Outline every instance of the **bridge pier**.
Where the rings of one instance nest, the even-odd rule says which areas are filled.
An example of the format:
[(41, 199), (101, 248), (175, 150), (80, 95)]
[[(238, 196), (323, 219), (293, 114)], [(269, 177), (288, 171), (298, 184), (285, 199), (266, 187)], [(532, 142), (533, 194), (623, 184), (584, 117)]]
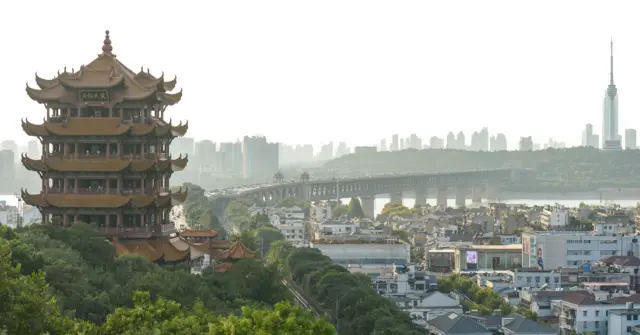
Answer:
[(448, 193), (448, 188), (444, 187), (440, 187), (442, 188), (438, 188), (437, 193), (437, 206), (442, 207), (447, 207)]
[(393, 192), (391, 193), (390, 194), (390, 203), (395, 204), (402, 204), (403, 197), (401, 192)]
[(422, 190), (416, 190), (415, 193), (415, 206), (423, 206), (427, 204), (427, 195), (428, 193), (426, 189)]
[(464, 207), (466, 204), (466, 198), (467, 188), (462, 186), (458, 186), (457, 188), (456, 186), (456, 201), (455, 203), (457, 207)]
[(365, 215), (373, 220), (375, 219), (375, 196), (361, 196), (360, 198), (361, 206)]
[(482, 198), (483, 188), (480, 186), (473, 186), (472, 191), (472, 202), (475, 203), (480, 203), (482, 202)]

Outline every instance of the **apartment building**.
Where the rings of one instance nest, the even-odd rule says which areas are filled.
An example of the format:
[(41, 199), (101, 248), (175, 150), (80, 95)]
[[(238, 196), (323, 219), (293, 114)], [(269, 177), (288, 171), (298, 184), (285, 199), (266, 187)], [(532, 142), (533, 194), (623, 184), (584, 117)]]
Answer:
[(603, 234), (592, 232), (548, 231), (550, 232), (522, 232), (522, 267), (536, 267), (547, 269), (554, 269), (560, 267), (576, 268), (587, 263), (592, 263), (611, 256), (626, 255), (630, 253), (638, 256), (638, 240), (637, 236)]
[(542, 227), (546, 230), (552, 230), (557, 228), (566, 226), (569, 222), (569, 209), (561, 205), (556, 204), (555, 206), (548, 206), (544, 208), (540, 216), (540, 223)]

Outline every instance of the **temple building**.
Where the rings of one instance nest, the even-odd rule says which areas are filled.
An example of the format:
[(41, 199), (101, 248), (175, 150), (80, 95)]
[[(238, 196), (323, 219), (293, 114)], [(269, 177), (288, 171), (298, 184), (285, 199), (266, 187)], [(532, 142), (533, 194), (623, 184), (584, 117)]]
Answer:
[[(170, 219), (171, 208), (186, 201), (187, 190), (171, 190), (169, 181), (173, 172), (184, 169), (188, 160), (186, 156), (172, 157), (169, 153), (172, 139), (185, 135), (189, 123), (174, 125), (165, 119), (166, 108), (180, 102), (182, 91), (173, 94), (177, 79), (165, 80), (164, 75), (153, 76), (148, 69), (135, 72), (120, 62), (114, 53), (107, 30), (101, 52), (93, 61), (76, 69), (65, 69), (52, 79), (36, 78), (37, 88), (26, 87), (27, 96), (46, 107), (46, 114), (42, 124), (34, 124), (24, 119), (21, 125), (27, 134), (38, 138), (42, 146), (42, 156), (39, 160), (23, 155), (22, 162), (27, 169), (38, 173), (42, 180), (42, 191), (34, 195), (22, 190), (22, 200), (40, 209), (43, 224), (67, 226), (79, 221), (88, 223), (107, 236), (122, 239), (153, 239), (175, 233), (175, 225)], [(149, 260), (161, 256), (168, 259), (176, 259), (205, 252), (204, 248), (182, 247), (171, 251), (159, 244), (167, 238), (148, 241), (149, 246), (136, 246), (137, 251), (147, 248), (144, 253)], [(123, 244), (117, 246), (123, 253), (126, 248)]]

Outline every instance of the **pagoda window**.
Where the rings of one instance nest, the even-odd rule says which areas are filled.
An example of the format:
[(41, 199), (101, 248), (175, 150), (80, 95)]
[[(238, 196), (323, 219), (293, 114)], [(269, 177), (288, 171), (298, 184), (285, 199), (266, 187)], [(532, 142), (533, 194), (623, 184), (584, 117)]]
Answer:
[(63, 144), (61, 143), (55, 143), (51, 145), (51, 153), (54, 155), (59, 155), (63, 153)]
[(76, 152), (76, 148), (77, 144), (75, 143), (68, 143), (66, 144), (67, 148), (66, 154), (74, 153)]
[(108, 117), (109, 115), (109, 110), (108, 108), (100, 107), (91, 107), (89, 108), (85, 108), (81, 110), (81, 114), (79, 114), (83, 117)]
[(102, 143), (81, 143), (79, 144), (78, 145), (78, 151), (80, 155), (86, 155), (84, 156), (93, 155), (102, 155), (106, 154), (106, 144)]

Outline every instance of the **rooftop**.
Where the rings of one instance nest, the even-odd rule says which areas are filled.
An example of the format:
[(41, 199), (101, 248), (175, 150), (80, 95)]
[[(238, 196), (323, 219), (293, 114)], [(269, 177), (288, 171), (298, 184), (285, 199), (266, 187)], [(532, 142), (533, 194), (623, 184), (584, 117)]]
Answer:
[(521, 251), (522, 249), (522, 244), (512, 244), (510, 245), (481, 245), (461, 246), (457, 248), (460, 249), (470, 249), (482, 251), (498, 251), (502, 250), (507, 251)]

